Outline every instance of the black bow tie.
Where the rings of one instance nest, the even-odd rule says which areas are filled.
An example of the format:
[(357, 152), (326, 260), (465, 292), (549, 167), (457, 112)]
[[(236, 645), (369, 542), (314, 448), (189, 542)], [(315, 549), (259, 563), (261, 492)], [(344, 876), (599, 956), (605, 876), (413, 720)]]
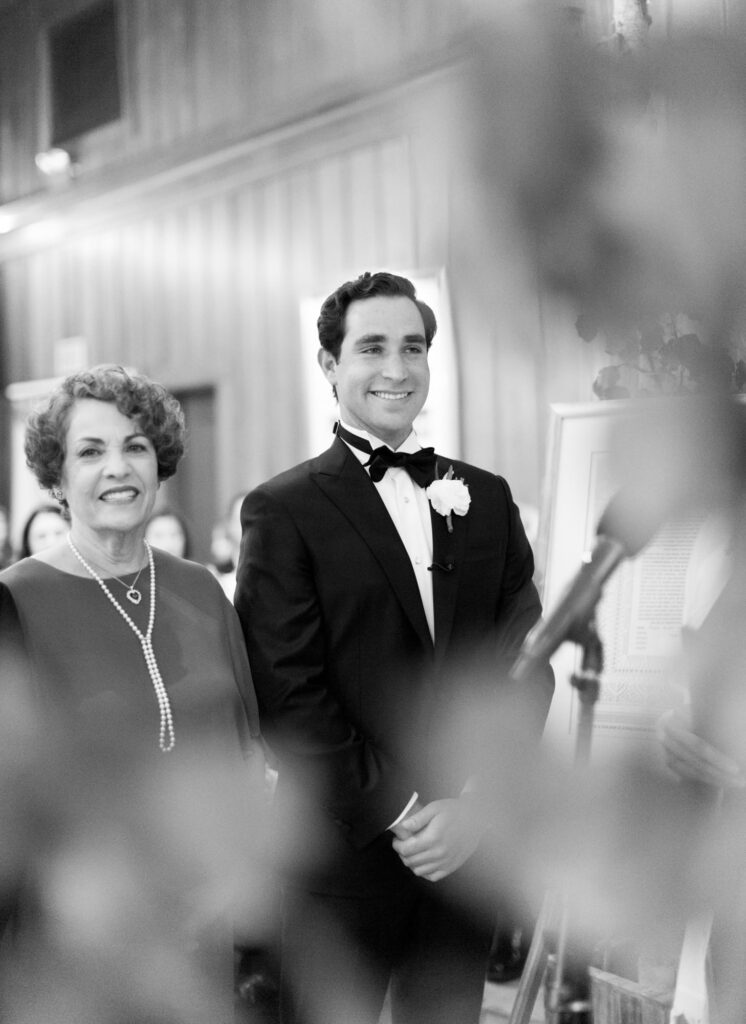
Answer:
[(436, 459), (434, 448), (424, 448), (412, 453), (406, 453), (392, 450), (386, 446), (380, 446), (374, 450), (368, 441), (348, 431), (338, 422), (334, 431), (346, 442), (361, 451), (368, 453), (370, 457), (365, 465), (369, 470), (370, 478), (375, 482), (379, 482), (391, 466), (405, 469), (416, 484), (422, 487), (428, 487), (435, 478)]
[(435, 453), (433, 447), (421, 449), (413, 453), (405, 453), (392, 450), (384, 445), (374, 450), (367, 464), (371, 478), (375, 483), (381, 480), (389, 467), (399, 467), (406, 470), (415, 483), (422, 487), (427, 487), (432, 483), (435, 477)]

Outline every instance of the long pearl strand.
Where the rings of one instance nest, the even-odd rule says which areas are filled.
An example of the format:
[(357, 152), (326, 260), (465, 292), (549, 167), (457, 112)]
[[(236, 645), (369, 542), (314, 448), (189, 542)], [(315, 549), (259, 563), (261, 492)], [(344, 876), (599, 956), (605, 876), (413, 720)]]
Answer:
[(154, 560), (151, 547), (147, 540), (144, 541), (147, 552), (150, 571), (150, 605), (147, 631), (143, 634), (126, 611), (118, 602), (104, 581), (88, 563), (77, 549), (68, 532), (67, 541), (74, 555), (89, 574), (99, 585), (109, 600), (139, 639), (145, 662), (149, 672), (158, 701), (160, 713), (159, 747), (164, 753), (173, 750), (175, 743), (173, 716), (167, 691), (160, 672), (152, 644), (152, 636), (155, 618), (156, 590)]

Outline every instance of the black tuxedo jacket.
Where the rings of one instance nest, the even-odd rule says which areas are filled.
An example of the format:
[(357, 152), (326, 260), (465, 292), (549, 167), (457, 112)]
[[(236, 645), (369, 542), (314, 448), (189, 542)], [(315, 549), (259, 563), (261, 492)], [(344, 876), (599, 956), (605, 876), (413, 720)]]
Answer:
[[(409, 874), (391, 848), (390, 826), (416, 790), (422, 801), (458, 795), (472, 769), (467, 752), (449, 743), (449, 723), (488, 689), (499, 687), (527, 632), (540, 615), (540, 600), (532, 581), (533, 557), (507, 483), (500, 477), (455, 460), (438, 457), (439, 477), (451, 466), (469, 488), (472, 503), (465, 517), (453, 516), (453, 531), (448, 531), (445, 517), (432, 511), (435, 642), (431, 638), (409, 557), (375, 486), (356, 456), (337, 438), (326, 452), (260, 485), (247, 496), (242, 510), (243, 538), (235, 601), (244, 628), (264, 733), (279, 758), (278, 801), (302, 828), (304, 849), (311, 854), (312, 885), (333, 892), (372, 892)], [(543, 722), (554, 685), (550, 670), (530, 686), (538, 723)]]

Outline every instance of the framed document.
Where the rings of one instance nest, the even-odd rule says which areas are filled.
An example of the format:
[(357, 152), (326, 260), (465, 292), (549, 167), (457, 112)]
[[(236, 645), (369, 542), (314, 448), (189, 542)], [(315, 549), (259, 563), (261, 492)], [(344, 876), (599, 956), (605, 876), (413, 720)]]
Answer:
[[(608, 581), (596, 611), (596, 627), (603, 646), (604, 658), (600, 694), (595, 706), (591, 757), (597, 759), (625, 752), (631, 744), (651, 743), (657, 718), (666, 709), (682, 702), (682, 695), (672, 670), (672, 658), (679, 648), (686, 574), (693, 543), (704, 518), (702, 512), (666, 522), (638, 556), (623, 561)], [(551, 406), (549, 455), (537, 551), (537, 564), (543, 575), (542, 593), (545, 615), (551, 614), (595, 541), (600, 517), (616, 490), (612, 454), (612, 432), (622, 416), (630, 412), (630, 402), (608, 401), (578, 405)], [(570, 680), (582, 663), (582, 649), (569, 641), (560, 646), (552, 659), (556, 677), (555, 694), (546, 727), (546, 739), (573, 755), (580, 700)]]

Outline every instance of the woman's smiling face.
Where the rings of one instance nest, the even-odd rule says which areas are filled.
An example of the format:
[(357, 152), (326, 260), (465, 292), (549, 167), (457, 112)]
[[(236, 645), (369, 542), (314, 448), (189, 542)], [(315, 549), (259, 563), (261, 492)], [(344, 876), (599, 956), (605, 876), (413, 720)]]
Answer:
[(70, 510), (71, 524), (100, 533), (128, 533), (144, 526), (152, 511), (159, 485), (157, 457), (152, 442), (143, 434), (137, 421), (122, 414), (114, 403), (84, 397), (75, 401), (70, 411), (65, 442), (65, 455), (62, 468), (61, 488)]

